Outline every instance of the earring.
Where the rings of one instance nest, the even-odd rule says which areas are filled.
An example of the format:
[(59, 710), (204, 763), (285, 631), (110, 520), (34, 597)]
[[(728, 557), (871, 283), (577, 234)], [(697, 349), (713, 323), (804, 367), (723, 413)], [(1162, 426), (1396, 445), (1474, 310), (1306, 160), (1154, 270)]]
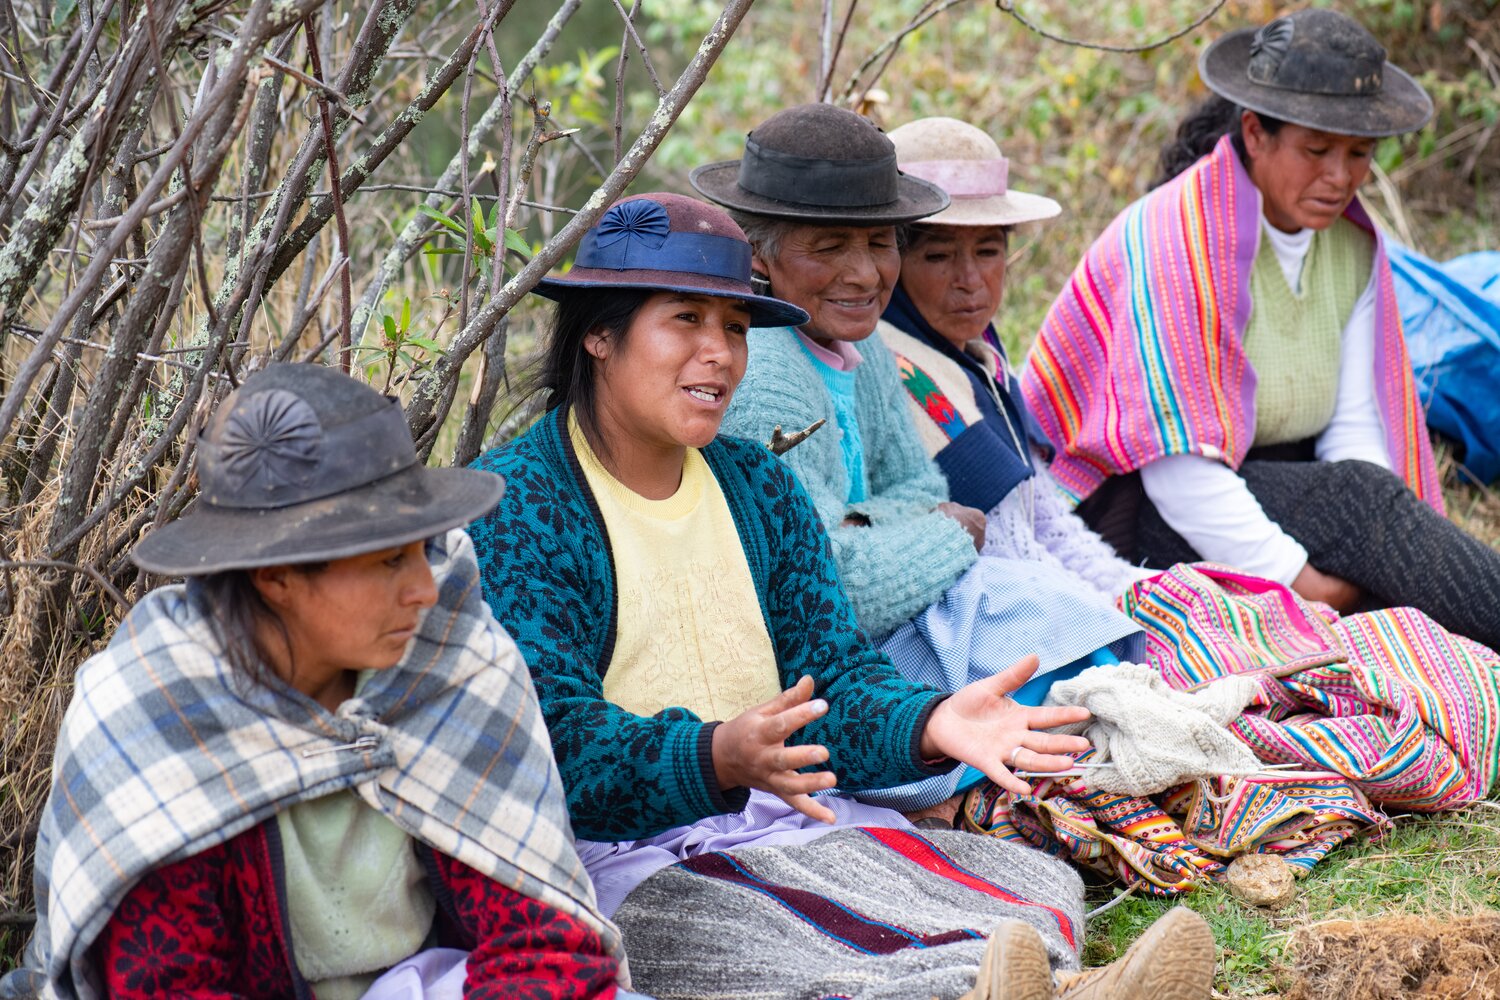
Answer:
[(758, 272), (752, 272), (750, 280), (752, 293), (761, 296), (771, 296), (771, 284), (769, 279)]

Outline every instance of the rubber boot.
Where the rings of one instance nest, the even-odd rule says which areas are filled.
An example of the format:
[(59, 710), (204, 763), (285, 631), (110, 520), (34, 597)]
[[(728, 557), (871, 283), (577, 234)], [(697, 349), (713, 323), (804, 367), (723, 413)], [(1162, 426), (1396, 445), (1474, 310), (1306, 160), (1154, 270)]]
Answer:
[(1042, 938), (1035, 928), (1021, 920), (1005, 920), (996, 926), (991, 935), (982, 958), (974, 989), (959, 1000), (1054, 1000), (1053, 983), (1049, 956)]
[(1059, 976), (1057, 1000), (1207, 1000), (1211, 996), (1216, 960), (1215, 942), (1211, 931), (1204, 919), (1192, 910), (1179, 906), (1152, 924), (1120, 959), (1105, 967)]

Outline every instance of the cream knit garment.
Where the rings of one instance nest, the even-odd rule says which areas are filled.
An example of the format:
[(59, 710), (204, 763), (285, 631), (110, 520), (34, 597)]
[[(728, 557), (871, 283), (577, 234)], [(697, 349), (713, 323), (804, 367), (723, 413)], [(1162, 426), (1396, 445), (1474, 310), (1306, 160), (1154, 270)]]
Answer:
[(1045, 704), (1085, 706), (1094, 718), (1056, 731), (1087, 736), (1098, 751), (1088, 763), (1103, 765), (1087, 771), (1084, 779), (1089, 787), (1116, 794), (1151, 795), (1198, 777), (1234, 772), (1254, 772), (1260, 765), (1254, 754), (1225, 728), (1253, 700), (1255, 681), (1243, 676), (1228, 676), (1192, 693), (1171, 689), (1151, 665), (1127, 663), (1089, 668), (1074, 678), (1053, 684)]

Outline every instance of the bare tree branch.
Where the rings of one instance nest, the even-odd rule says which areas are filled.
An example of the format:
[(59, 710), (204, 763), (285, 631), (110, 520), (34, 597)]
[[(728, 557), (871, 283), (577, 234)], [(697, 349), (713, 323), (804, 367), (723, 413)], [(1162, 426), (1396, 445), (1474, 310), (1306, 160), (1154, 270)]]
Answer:
[(662, 85), (652, 61), (649, 50), (638, 34), (634, 21), (640, 5), (639, 0), (635, 0), (628, 14), (620, 0), (611, 0), (624, 21), (627, 38), (634, 42), (642, 58), (643, 65), (654, 86), (659, 97), (665, 97), (667, 91)]
[[(344, 209), (333, 124), (327, 96), (320, 88), (318, 102), (332, 193), (332, 202), (336, 218), (340, 253), (346, 262), (350, 254), (350, 233)], [(342, 307), (339, 335), (340, 346), (339, 366), (346, 374), (350, 371), (352, 343), (350, 339), (352, 300), (352, 285), (347, 264), (340, 271)], [(309, 60), (316, 80), (321, 81), (323, 74), (319, 50), (310, 17), (305, 23), (304, 36), (307, 40)]]
[(574, 217), (548, 242), (454, 338), (448, 349), (419, 380), (407, 411), (408, 422), (417, 438), (428, 432), (444, 417), (438, 405), (445, 384), (457, 381), (458, 370), (504, 314), (547, 273), (620, 194), (641, 169), (698, 90), (754, 0), (732, 0), (703, 39), (695, 55), (669, 92), (662, 97), (645, 128), (620, 162)]
[[(429, 227), (419, 213), (402, 230), (384, 256), (355, 313), (355, 328), (362, 332), (375, 312), (375, 307), (386, 288), (405, 264), (419, 249)], [(444, 199), (463, 196), (447, 192), (461, 176), (464, 163), (477, 152), (477, 136), (485, 134), (509, 115), (509, 99), (502, 101), (496, 99), (477, 120), (469, 145), (461, 147), (445, 168), (424, 203), (427, 207), (440, 210), (445, 207)], [(506, 81), (509, 95), (517, 94), (536, 66), (549, 51), (563, 28), (582, 4), (582, 0), (565, 0), (528, 53), (523, 57)]]

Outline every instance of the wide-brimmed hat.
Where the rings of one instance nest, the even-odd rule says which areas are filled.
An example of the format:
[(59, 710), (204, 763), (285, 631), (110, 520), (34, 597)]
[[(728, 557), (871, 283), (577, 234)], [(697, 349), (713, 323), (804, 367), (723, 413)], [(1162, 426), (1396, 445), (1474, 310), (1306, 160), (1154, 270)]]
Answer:
[(1387, 50), (1351, 17), (1330, 9), (1307, 9), (1281, 17), (1257, 29), (1249, 28), (1229, 33), (1212, 43), (1199, 58), (1199, 74), (1208, 88), (1241, 107), (1291, 123), (1336, 134), (1366, 137), (1383, 137), (1413, 131), (1425, 125), (1434, 112), (1430, 97), (1411, 76), (1387, 60)]
[(922, 220), (923, 224), (966, 226), (1005, 226), (1048, 219), (1059, 215), (1062, 207), (1051, 198), (1017, 191), (1009, 187), (1009, 163), (994, 140), (984, 130), (950, 117), (930, 117), (907, 123), (889, 133), (902, 173), (932, 182), (949, 194), (952, 203), (945, 209)]
[(681, 194), (657, 193), (628, 197), (614, 204), (584, 236), (578, 246), (573, 267), (564, 275), (542, 279), (532, 291), (554, 301), (579, 288), (612, 288), (674, 291), (742, 300), (749, 308), (753, 326), (797, 326), (809, 321), (806, 311), (779, 299), (753, 293), (751, 283), (753, 251), (741, 228), (721, 209)]
[(152, 531), (135, 547), (131, 558), (146, 570), (164, 575), (187, 576), (272, 565), (318, 562), (404, 545), (462, 525), (492, 508), (504, 490), (502, 477), (477, 470), (426, 467), (419, 462), (398, 399), (384, 395), (331, 368), (310, 364), (273, 364), (251, 376), (221, 404), (198, 441), (199, 499), (185, 515)]
[(881, 226), (911, 222), (945, 209), (950, 199), (936, 184), (900, 173), (893, 143), (871, 121), (851, 111), (826, 104), (809, 104), (783, 110), (766, 119), (747, 136), (743, 159), (699, 166), (690, 173), (690, 182), (704, 196), (721, 205), (751, 214), (823, 225)]

